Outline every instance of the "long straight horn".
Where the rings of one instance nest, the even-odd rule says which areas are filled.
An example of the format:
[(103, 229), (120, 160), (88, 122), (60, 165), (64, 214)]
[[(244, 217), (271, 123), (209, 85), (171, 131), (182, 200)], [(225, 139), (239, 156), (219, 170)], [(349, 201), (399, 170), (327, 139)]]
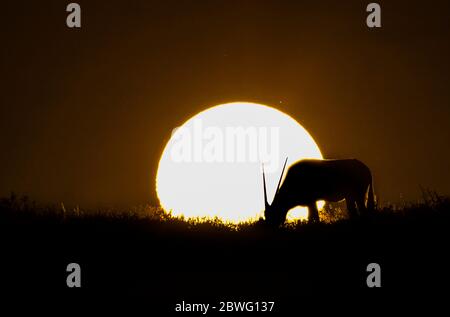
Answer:
[(264, 165), (262, 164), (263, 180), (264, 197), (265, 206), (265, 210), (268, 210), (269, 205), (268, 202), (267, 197), (266, 184), (264, 168)]
[(282, 172), (280, 176), (280, 177), (277, 187), (276, 191), (275, 196), (278, 194), (280, 187), (281, 183), (284, 173), (285, 168), (287, 163), (288, 158), (287, 156), (283, 167)]

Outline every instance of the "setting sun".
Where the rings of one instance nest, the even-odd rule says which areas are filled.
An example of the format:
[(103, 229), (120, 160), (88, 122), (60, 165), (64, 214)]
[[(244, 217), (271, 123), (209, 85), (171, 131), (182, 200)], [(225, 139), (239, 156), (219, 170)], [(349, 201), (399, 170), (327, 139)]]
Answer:
[[(261, 167), (264, 163), (269, 203), (273, 198), (276, 187), (285, 160), (288, 156), (288, 166), (302, 158), (322, 158), (322, 154), (312, 137), (298, 122), (288, 115), (274, 108), (254, 103), (236, 102), (216, 106), (198, 113), (176, 129), (165, 147), (159, 162), (156, 180), (157, 195), (163, 209), (175, 216), (183, 216), (187, 218), (218, 218), (226, 222), (238, 223), (244, 221), (256, 220), (263, 215), (264, 207)], [(307, 208), (297, 207), (289, 212), (288, 219), (298, 219), (307, 217)]]

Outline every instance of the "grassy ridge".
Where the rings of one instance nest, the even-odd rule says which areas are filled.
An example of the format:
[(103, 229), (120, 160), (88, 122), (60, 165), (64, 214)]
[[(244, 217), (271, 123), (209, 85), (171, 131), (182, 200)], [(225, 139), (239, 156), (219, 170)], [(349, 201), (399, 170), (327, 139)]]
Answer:
[[(147, 205), (121, 209), (114, 208), (94, 209), (66, 208), (63, 203), (51, 205), (41, 205), (31, 200), (26, 196), (19, 197), (13, 193), (8, 197), (0, 199), (0, 221), (4, 224), (19, 224), (37, 225), (45, 223), (62, 225), (74, 223), (97, 223), (131, 225), (142, 226), (150, 228), (157, 226), (166, 229), (185, 231), (242, 232), (248, 230), (265, 227), (263, 220), (244, 222), (237, 224), (226, 223), (218, 218), (193, 218), (175, 217), (158, 207)], [(414, 221), (425, 221), (438, 218), (446, 218), (450, 212), (450, 198), (441, 196), (434, 192), (426, 191), (422, 201), (414, 203), (405, 203), (400, 206), (396, 205), (378, 206), (376, 212), (367, 221), (379, 223), (402, 223)], [(323, 226), (329, 228), (351, 222), (347, 217), (344, 204), (327, 204), (320, 215)], [(277, 229), (287, 231), (296, 231), (304, 229), (309, 226), (318, 226), (309, 224), (305, 221), (300, 220), (286, 223), (284, 227)]]
[(175, 218), (154, 207), (144, 206), (121, 210), (108, 209), (96, 210), (68, 209), (61, 205), (41, 206), (25, 198), (19, 198), (14, 195), (0, 200), (0, 239), (3, 243), (1, 269), (5, 274), (0, 287), (9, 294), (59, 296), (74, 295), (65, 285), (67, 263), (78, 262), (83, 270), (83, 285), (81, 294), (97, 297), (103, 295), (113, 298), (149, 298), (163, 310), (182, 298), (243, 298), (248, 299), (307, 297), (324, 292), (346, 297), (349, 291), (360, 295), (366, 292), (366, 265), (376, 261), (383, 269), (383, 286), (387, 293), (377, 293), (381, 300), (391, 298), (393, 293), (416, 293), (437, 291), (439, 285), (445, 284), (449, 262), (446, 255), (450, 236), (450, 199), (430, 193), (421, 203), (379, 207), (371, 217), (349, 220), (340, 208), (329, 208), (322, 215), (323, 223), (314, 224), (298, 221), (277, 229), (269, 228), (261, 221), (230, 226), (217, 219), (200, 221)]

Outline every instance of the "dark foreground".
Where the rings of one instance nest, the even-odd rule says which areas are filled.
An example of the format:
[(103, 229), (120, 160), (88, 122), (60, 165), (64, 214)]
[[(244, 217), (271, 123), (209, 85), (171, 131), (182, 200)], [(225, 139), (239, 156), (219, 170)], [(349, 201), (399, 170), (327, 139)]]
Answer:
[[(434, 309), (448, 290), (448, 272), (450, 268), (448, 254), (450, 203), (445, 199), (407, 207), (396, 211), (390, 208), (379, 209), (373, 217), (354, 221), (344, 220), (329, 224), (299, 224), (276, 230), (265, 227), (263, 223), (246, 224), (234, 229), (219, 223), (191, 223), (162, 216), (156, 211), (151, 215), (136, 211), (125, 214), (107, 213), (89, 214), (76, 210), (63, 211), (61, 207), (46, 208), (38, 207), (26, 201), (12, 197), (1, 201), (0, 219), (1, 259), (1, 301), (39, 299), (43, 304), (68, 303), (79, 305), (86, 303), (101, 303), (109, 308), (126, 303), (145, 306), (149, 312), (174, 312), (177, 303), (209, 303), (218, 307), (220, 301), (275, 301), (274, 310), (278, 312), (294, 311), (300, 312), (310, 307), (317, 311), (353, 307), (356, 303), (364, 305), (368, 310), (381, 309), (393, 304), (400, 310), (421, 305)], [(80, 264), (82, 286), (78, 289), (66, 287), (66, 266), (73, 262)], [(381, 265), (381, 289), (368, 288), (366, 282), (366, 266), (373, 262)]]

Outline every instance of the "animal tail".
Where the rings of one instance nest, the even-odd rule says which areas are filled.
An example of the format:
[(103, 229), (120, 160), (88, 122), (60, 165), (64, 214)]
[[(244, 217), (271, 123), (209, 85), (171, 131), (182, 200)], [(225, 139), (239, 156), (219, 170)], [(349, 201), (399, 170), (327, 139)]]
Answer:
[(373, 186), (373, 181), (372, 178), (369, 184), (368, 198), (367, 203), (367, 209), (370, 213), (370, 211), (374, 211), (375, 205), (374, 197)]

